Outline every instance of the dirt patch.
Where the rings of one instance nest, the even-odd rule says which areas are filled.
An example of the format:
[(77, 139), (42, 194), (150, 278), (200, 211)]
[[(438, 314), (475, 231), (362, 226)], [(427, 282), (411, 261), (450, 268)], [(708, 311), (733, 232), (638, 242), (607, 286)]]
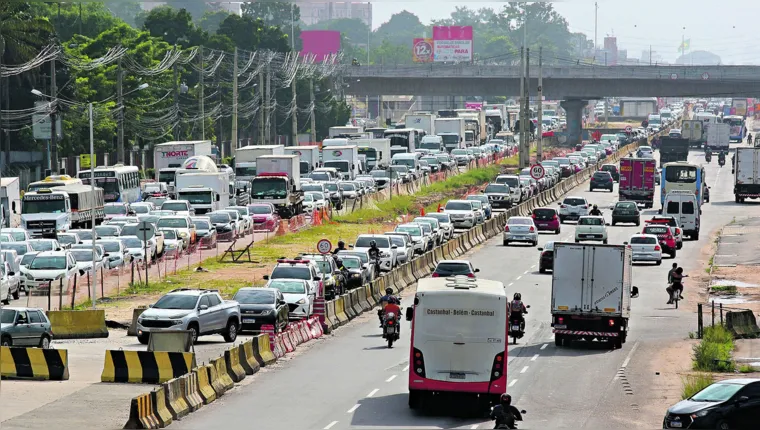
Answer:
[(646, 397), (647, 401), (642, 404), (642, 416), (658, 417), (661, 421), (664, 405), (672, 405), (681, 400), (683, 378), (691, 373), (692, 363), (691, 355), (692, 347), (699, 341), (693, 340), (681, 340), (672, 342), (658, 348), (649, 362), (649, 374), (654, 375), (651, 380), (651, 384), (648, 391), (651, 395)]

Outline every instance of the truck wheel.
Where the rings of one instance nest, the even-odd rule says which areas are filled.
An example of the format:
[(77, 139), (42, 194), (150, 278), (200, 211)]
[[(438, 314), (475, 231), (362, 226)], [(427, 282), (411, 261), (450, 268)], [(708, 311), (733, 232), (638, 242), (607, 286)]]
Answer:
[(562, 335), (555, 335), (555, 346), (560, 347), (564, 346), (564, 336)]
[(236, 340), (238, 333), (238, 325), (234, 320), (230, 320), (227, 325), (227, 327), (223, 335), (225, 342), (233, 342)]
[(615, 349), (620, 349), (622, 348), (623, 340), (621, 337), (617, 337), (619, 338), (615, 338), (612, 342), (614, 350)]

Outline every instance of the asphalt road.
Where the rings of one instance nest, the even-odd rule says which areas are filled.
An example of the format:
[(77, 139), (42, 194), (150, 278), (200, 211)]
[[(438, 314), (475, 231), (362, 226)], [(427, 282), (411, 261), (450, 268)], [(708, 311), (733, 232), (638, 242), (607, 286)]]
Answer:
[[(643, 264), (634, 266), (634, 284), (640, 288), (640, 297), (634, 300), (628, 341), (621, 350), (611, 350), (605, 343), (577, 344), (562, 348), (555, 347), (549, 323), (551, 275), (537, 273), (538, 251), (526, 245), (502, 246), (500, 237), (495, 237), (465, 257), (481, 270), (480, 277), (503, 281), (510, 295), (518, 290), (531, 308), (527, 317), (527, 334), (518, 344), (509, 346), (508, 389), (518, 407), (529, 411), (521, 428), (650, 428), (660, 425), (667, 404), (662, 404), (661, 412), (643, 413), (641, 405), (652, 400), (656, 377), (647, 366), (652, 353), (675, 339), (682, 339), (696, 327), (696, 317), (691, 309), (688, 279), (681, 309), (666, 305), (665, 280), (672, 260), (665, 258), (661, 266)], [(195, 413), (176, 424), (177, 428), (243, 427), (253, 422), (260, 428), (338, 429), (348, 428), (493, 428), (493, 423), (482, 419), (464, 419), (413, 412), (407, 407), (408, 351), (408, 329), (397, 347), (388, 350), (381, 339), (376, 316), (370, 312), (276, 371), (263, 373), (251, 384), (218, 402)], [(676, 260), (688, 273), (702, 270), (699, 251), (712, 240), (710, 233), (757, 204), (737, 205), (733, 201), (730, 165), (719, 169), (716, 158), (706, 166), (707, 183), (711, 188), (711, 203), (704, 205), (700, 241), (686, 241)], [(585, 183), (570, 194), (584, 197), (604, 210), (609, 221), (609, 206), (617, 200), (617, 185), (614, 194), (602, 191), (589, 192)], [(620, 244), (641, 229), (631, 224), (609, 227), (609, 243)], [(541, 234), (539, 246), (549, 241), (574, 239), (575, 224), (564, 224), (560, 235)], [(694, 150), (689, 157), (690, 162), (704, 163), (703, 152)], [(643, 211), (642, 220), (656, 214), (657, 209)], [(409, 305), (413, 291), (406, 291), (404, 304)], [(655, 208), (659, 208), (659, 194), (655, 194)]]

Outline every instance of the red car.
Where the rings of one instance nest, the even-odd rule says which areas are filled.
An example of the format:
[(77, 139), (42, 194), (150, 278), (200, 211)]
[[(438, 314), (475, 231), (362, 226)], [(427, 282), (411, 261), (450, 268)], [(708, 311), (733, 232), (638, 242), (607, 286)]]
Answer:
[(248, 214), (253, 217), (254, 225), (254, 231), (265, 231), (274, 232), (276, 231), (281, 219), (274, 206), (268, 203), (247, 204)]
[(559, 219), (559, 215), (557, 209), (543, 207), (541, 208), (537, 208), (533, 210), (532, 215), (533, 220), (539, 232), (544, 231), (550, 231), (556, 234), (560, 234), (561, 230), (561, 224)]
[(672, 227), (664, 224), (648, 224), (643, 229), (641, 233), (654, 235), (658, 237), (659, 242), (662, 247), (662, 252), (669, 254), (672, 259), (676, 257), (677, 250), (676, 239), (672, 231)]

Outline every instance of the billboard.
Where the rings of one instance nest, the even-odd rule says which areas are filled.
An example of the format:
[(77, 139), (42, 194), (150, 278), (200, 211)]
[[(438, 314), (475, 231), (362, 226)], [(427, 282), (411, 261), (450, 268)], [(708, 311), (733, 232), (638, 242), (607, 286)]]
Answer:
[(747, 115), (747, 99), (732, 99), (732, 115), (736, 115), (745, 116)]
[(433, 39), (429, 38), (413, 38), (413, 61), (417, 63), (424, 63), (433, 62)]
[(468, 62), (472, 61), (473, 47), (473, 33), (472, 26), (433, 26), (433, 56), (435, 62)]
[(310, 30), (299, 33), (302, 40), (302, 49), (300, 53), (301, 56), (314, 55), (317, 62), (322, 62), (327, 57), (332, 54), (338, 54), (341, 48), (339, 31), (323, 30)]

